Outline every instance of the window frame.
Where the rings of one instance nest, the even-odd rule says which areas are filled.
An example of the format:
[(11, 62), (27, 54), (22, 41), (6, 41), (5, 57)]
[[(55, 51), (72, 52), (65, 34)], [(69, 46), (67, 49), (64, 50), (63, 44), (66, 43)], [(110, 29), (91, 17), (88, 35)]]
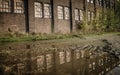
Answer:
[(88, 22), (91, 21), (91, 11), (88, 11), (87, 14), (87, 18)]
[(62, 5), (58, 5), (57, 8), (57, 15), (59, 20), (63, 20), (64, 18), (64, 7)]
[[(51, 13), (51, 4), (50, 3), (45, 3), (43, 4), (43, 11), (44, 13), (43, 14), (44, 14), (44, 18), (48, 18), (48, 19), (51, 18), (52, 15), (51, 15), (52, 13)], [(45, 9), (45, 5), (48, 5), (48, 6), (46, 6), (47, 9)], [(45, 10), (47, 10), (45, 11)], [(49, 11), (47, 12), (47, 11)], [(48, 8), (47, 7), (48, 7)]]
[(13, 4), (14, 2), (13, 7), (14, 5), (13, 10), (14, 8), (14, 13), (20, 14), (24, 13), (24, 1), (22, 0), (13, 0)]
[(74, 9), (75, 21), (80, 21), (79, 14), (79, 9), (77, 8)]
[[(34, 4), (34, 17), (37, 18), (43, 18), (43, 6), (42, 2), (35, 1)], [(35, 6), (36, 3), (40, 5), (37, 7), (36, 6), (38, 5)], [(39, 9), (38, 10), (38, 8), (39, 8)], [(39, 13), (38, 14), (38, 12), (39, 12)]]
[(64, 18), (65, 20), (69, 20), (70, 18), (70, 8), (66, 6), (64, 8)]
[[(7, 1), (6, 0), (4, 4), (2, 0), (1, 2), (0, 6), (1, 4), (0, 9), (0, 13), (11, 13), (11, 7), (12, 9), (11, 2), (12, 4), (11, 0)], [(9, 4), (6, 4), (7, 3)]]
[(84, 12), (81, 8), (79, 11), (80, 16), (79, 14), (80, 20), (81, 21), (85, 20), (84, 19), (84, 13), (82, 12)]

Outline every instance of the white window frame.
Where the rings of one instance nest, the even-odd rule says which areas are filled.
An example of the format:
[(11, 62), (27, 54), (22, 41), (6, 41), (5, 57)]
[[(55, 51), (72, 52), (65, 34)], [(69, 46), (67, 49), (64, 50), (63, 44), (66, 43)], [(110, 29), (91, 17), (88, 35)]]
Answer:
[(44, 18), (51, 18), (51, 5), (46, 3), (44, 5)]
[(59, 19), (64, 19), (64, 17), (63, 6), (57, 6), (58, 18)]
[(36, 18), (42, 18), (43, 16), (42, 3), (38, 2), (34, 2), (34, 13)]

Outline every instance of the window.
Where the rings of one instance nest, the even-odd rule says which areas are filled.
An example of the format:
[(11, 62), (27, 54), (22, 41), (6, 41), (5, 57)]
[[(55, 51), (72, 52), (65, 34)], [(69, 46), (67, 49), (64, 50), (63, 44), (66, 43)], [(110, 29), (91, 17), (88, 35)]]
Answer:
[(58, 11), (58, 19), (63, 19), (64, 16), (63, 11), (63, 7), (61, 6), (59, 6), (57, 7)]
[(65, 62), (65, 53), (63, 52), (59, 52), (59, 54), (60, 64), (66, 63)]
[(91, 14), (89, 10), (88, 12), (88, 21), (92, 20), (91, 19)]
[(44, 18), (51, 18), (51, 5), (49, 4), (44, 4)]
[(99, 5), (102, 6), (102, 0), (99, 0)]
[(43, 13), (42, 12), (42, 4), (38, 2), (34, 2), (34, 5), (35, 17), (40, 18), (42, 18), (43, 14), (42, 16)]
[(37, 56), (37, 67), (38, 71), (42, 72), (45, 68), (44, 67), (44, 60), (45, 62), (44, 58), (45, 59), (43, 55), (41, 56)]
[(71, 52), (70, 51), (66, 51), (66, 62), (70, 62), (71, 60)]
[(79, 10), (77, 9), (75, 9), (75, 20), (79, 20)]
[(48, 69), (52, 67), (52, 59), (53, 55), (51, 54), (47, 54), (46, 57), (46, 64), (47, 70), (50, 70)]
[(94, 0), (91, 0), (91, 3), (94, 3)]
[(80, 10), (80, 20), (83, 20), (84, 15), (83, 17), (83, 12), (84, 11)]
[(87, 2), (90, 2), (90, 0), (87, 0)]
[(96, 4), (99, 5), (99, 0), (96, 0)]
[(10, 0), (0, 0), (0, 12), (11, 12), (10, 8), (11, 10), (11, 7), (10, 2), (11, 4)]
[(14, 13), (24, 13), (24, 5), (23, 0), (14, 0)]
[(69, 8), (68, 7), (64, 7), (64, 12), (65, 18), (66, 20), (70, 19)]
[(76, 59), (79, 59), (80, 57), (80, 51), (78, 50), (74, 51), (77, 53), (75, 53), (76, 55)]
[(95, 13), (91, 12), (91, 20), (94, 20), (94, 14)]

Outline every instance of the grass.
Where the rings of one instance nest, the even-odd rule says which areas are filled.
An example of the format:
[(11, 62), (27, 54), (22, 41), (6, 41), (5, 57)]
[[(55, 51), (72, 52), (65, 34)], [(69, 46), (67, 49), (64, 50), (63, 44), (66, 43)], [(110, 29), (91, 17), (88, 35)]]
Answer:
[(87, 37), (95, 37), (108, 34), (116, 34), (120, 36), (120, 32), (112, 32), (110, 33), (93, 34), (88, 34), (84, 35), (78, 34), (38, 34), (30, 35), (26, 34), (14, 33), (6, 33), (3, 35), (4, 34), (0, 35), (0, 42), (3, 42), (1, 43), (6, 42), (18, 42), (33, 41), (47, 40), (60, 39), (72, 38), (76, 38), (85, 39)]
[(17, 34), (12, 34), (12, 36), (9, 32), (9, 34), (5, 35), (7, 34), (1, 36), (0, 38), (0, 42), (3, 42), (1, 43), (6, 42), (16, 42), (29, 41), (33, 41), (46, 40), (60, 39), (71, 38), (81, 38), (82, 40), (83, 36), (79, 34), (45, 34), (33, 35), (29, 35), (23, 34), (25, 35)]

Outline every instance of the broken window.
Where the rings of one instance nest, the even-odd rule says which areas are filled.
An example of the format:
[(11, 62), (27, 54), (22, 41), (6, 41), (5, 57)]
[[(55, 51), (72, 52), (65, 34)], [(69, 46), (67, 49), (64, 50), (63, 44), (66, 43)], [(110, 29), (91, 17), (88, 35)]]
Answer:
[(53, 55), (51, 54), (47, 54), (46, 57), (46, 63), (47, 69), (48, 71), (50, 67), (51, 69), (52, 65), (52, 61), (53, 63), (52, 59)]
[(91, 14), (89, 10), (88, 12), (88, 21), (92, 20), (91, 19)]
[(59, 6), (57, 7), (58, 11), (58, 19), (63, 19), (64, 16), (63, 11), (63, 7), (61, 6)]
[(83, 20), (84, 15), (83, 17), (83, 12), (84, 11), (80, 10), (80, 20)]
[(87, 0), (87, 2), (90, 2), (90, 0)]
[(34, 5), (35, 17), (40, 18), (41, 18), (43, 17), (42, 13), (43, 15), (42, 10), (42, 4), (38, 2), (34, 2)]
[(91, 12), (91, 20), (94, 20), (94, 12)]
[(0, 0), (0, 12), (11, 12), (11, 3), (10, 5), (11, 1), (12, 0)]
[(14, 0), (14, 13), (24, 13), (24, 5), (23, 0)]
[(94, 3), (94, 0), (91, 0), (91, 3)]
[(69, 10), (69, 8), (68, 7), (64, 7), (64, 12), (65, 18), (66, 20), (70, 19)]
[(59, 52), (60, 64), (66, 63), (65, 62), (65, 53), (63, 52)]
[(49, 4), (44, 4), (44, 18), (51, 18), (51, 5)]
[(70, 62), (71, 60), (71, 52), (70, 51), (66, 51), (66, 62)]
[(76, 52), (76, 59), (79, 59), (80, 57), (80, 51), (78, 50), (74, 51)]
[(79, 9), (76, 9), (74, 10), (75, 14), (75, 20), (79, 20)]
[(41, 56), (37, 56), (37, 67), (38, 71), (42, 72), (45, 68), (44, 67), (44, 60), (45, 62), (44, 57), (43, 55)]

